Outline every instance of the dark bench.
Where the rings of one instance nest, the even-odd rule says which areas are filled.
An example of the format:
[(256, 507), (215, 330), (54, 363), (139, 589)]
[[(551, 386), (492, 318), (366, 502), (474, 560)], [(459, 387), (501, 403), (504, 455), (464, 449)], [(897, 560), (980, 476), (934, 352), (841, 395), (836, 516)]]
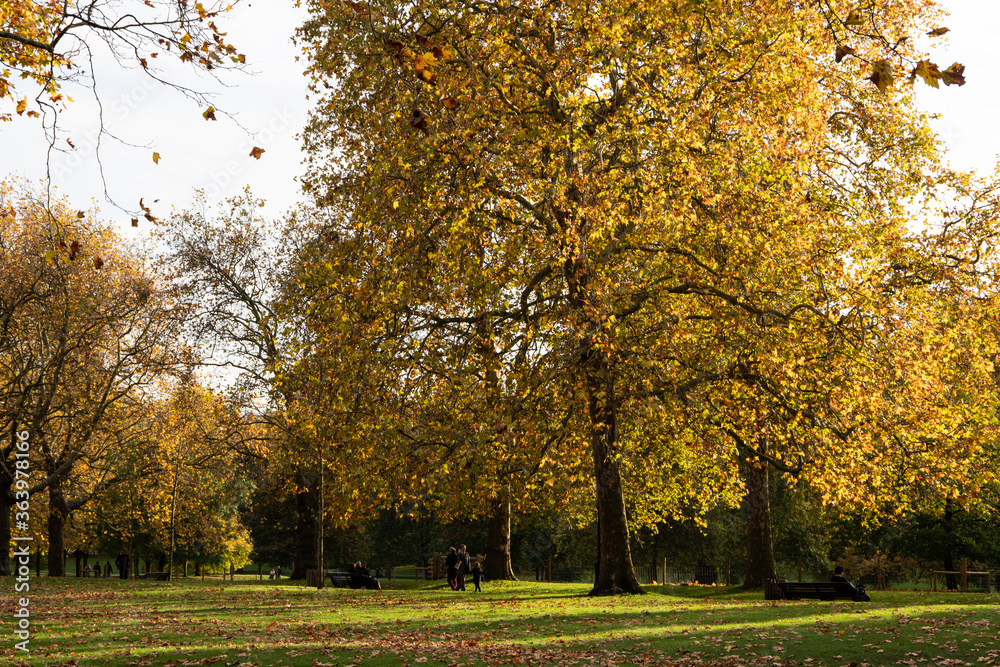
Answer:
[(327, 571), (334, 588), (347, 588), (358, 589), (362, 588), (374, 590), (381, 590), (380, 582), (372, 576), (359, 573)]
[(142, 577), (143, 579), (150, 580), (163, 581), (167, 581), (170, 573), (164, 572), (146, 572)]
[(856, 588), (848, 582), (780, 582), (776, 582), (786, 599), (793, 600), (806, 598), (811, 599), (818, 599), (822, 601), (843, 600), (863, 601), (867, 602), (871, 600), (863, 587)]

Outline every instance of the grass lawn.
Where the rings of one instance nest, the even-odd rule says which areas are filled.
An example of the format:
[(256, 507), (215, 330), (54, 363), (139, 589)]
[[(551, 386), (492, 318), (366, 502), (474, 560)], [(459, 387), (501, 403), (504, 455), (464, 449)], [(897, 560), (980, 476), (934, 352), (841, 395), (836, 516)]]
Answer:
[(764, 601), (760, 592), (748, 593), (722, 587), (652, 587), (646, 596), (590, 599), (587, 585), (487, 582), (482, 593), (455, 593), (438, 584), (424, 586), (408, 583), (379, 592), (330, 589), (319, 591), (291, 582), (256, 581), (256, 577), (230, 582), (191, 580), (172, 582), (40, 578), (30, 580), (31, 653), (14, 650), (13, 579), (1, 579), (4, 621), (0, 665), (116, 665), (182, 667), (198, 665), (322, 667), (328, 665), (586, 665), (919, 665), (1000, 665), (1000, 599), (999, 595), (915, 592), (872, 592), (873, 602)]

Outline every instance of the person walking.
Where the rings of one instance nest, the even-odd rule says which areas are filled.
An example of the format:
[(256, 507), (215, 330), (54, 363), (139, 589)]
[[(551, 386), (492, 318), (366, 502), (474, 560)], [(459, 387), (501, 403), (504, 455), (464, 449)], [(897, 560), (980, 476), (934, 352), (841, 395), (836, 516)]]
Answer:
[(456, 590), (465, 591), (465, 577), (470, 571), (470, 560), (466, 549), (466, 545), (462, 544), (460, 547), (457, 554), (458, 560), (456, 574)]
[(129, 554), (123, 549), (122, 550), (115, 562), (119, 570), (121, 580), (122, 579), (128, 579), (130, 560)]
[(447, 581), (452, 590), (457, 590), (457, 573), (458, 559), (457, 550), (453, 547), (449, 547), (449, 550), (445, 560)]
[(474, 592), (481, 592), (481, 583), (483, 579), (483, 572), (480, 564), (478, 561), (472, 564), (472, 576), (475, 587)]

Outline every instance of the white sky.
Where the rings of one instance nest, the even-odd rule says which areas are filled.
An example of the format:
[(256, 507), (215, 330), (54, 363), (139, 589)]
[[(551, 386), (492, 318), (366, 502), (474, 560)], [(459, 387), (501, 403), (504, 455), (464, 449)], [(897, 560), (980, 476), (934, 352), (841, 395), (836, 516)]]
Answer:
[[(194, 188), (204, 188), (211, 203), (239, 193), (248, 184), (256, 195), (268, 201), (269, 216), (276, 217), (300, 198), (296, 177), (301, 173), (298, 138), (309, 107), (306, 97), (305, 62), (296, 62), (297, 51), (289, 40), (305, 13), (291, 6), (291, 0), (251, 0), (218, 23), (245, 55), (252, 74), (235, 73), (225, 78), (226, 89), (207, 77), (192, 86), (216, 93), (217, 108), (232, 112), (245, 131), (219, 113), (217, 122), (204, 121), (201, 107), (170, 89), (152, 84), (141, 71), (123, 71), (112, 62), (98, 63), (98, 86), (104, 105), (105, 127), (137, 147), (121, 146), (107, 139), (100, 150), (109, 194), (120, 205), (134, 212), (141, 196), (157, 215), (168, 215), (171, 206), (183, 209), (191, 204)], [(1000, 26), (1000, 3), (993, 0), (944, 0), (953, 15), (944, 24), (952, 30), (946, 40), (936, 40), (932, 57), (943, 69), (956, 60), (966, 65), (967, 84), (963, 87), (942, 87), (939, 91), (917, 83), (921, 105), (942, 117), (933, 124), (951, 148), (950, 158), (956, 168), (992, 171), (1000, 151), (1000, 124), (994, 120), (1000, 100), (1000, 54), (993, 35)], [(139, 231), (129, 229), (130, 213), (119, 211), (103, 200), (103, 188), (94, 155), (96, 108), (87, 89), (68, 91), (76, 99), (62, 119), (77, 149), (56, 156), (52, 162), (53, 180), (60, 193), (69, 196), (75, 208), (101, 207), (103, 217), (118, 221), (130, 236), (148, 234), (148, 225), (141, 218)], [(20, 118), (0, 126), (0, 175), (16, 174), (39, 182), (44, 176), (44, 147), (38, 122)], [(254, 145), (266, 150), (259, 162), (247, 154)], [(153, 150), (161, 154), (159, 165), (152, 163)], [(179, 79), (189, 83), (190, 74)]]
[[(273, 218), (299, 200), (299, 187), (294, 178), (301, 172), (297, 135), (304, 125), (307, 111), (305, 61), (296, 62), (297, 51), (290, 39), (306, 13), (287, 0), (250, 0), (216, 21), (228, 40), (247, 56), (247, 72), (227, 72), (221, 78), (225, 86), (205, 75), (192, 82), (190, 67), (169, 79), (212, 95), (215, 108), (232, 113), (236, 122), (217, 112), (218, 121), (207, 121), (201, 116), (206, 107), (154, 82), (140, 70), (122, 70), (106, 53), (96, 67), (97, 86), (102, 102), (105, 129), (134, 146), (124, 146), (105, 136), (100, 151), (108, 193), (119, 206), (137, 212), (140, 196), (158, 217), (169, 213), (171, 205), (179, 209), (191, 206), (195, 188), (204, 189), (211, 203), (238, 194), (248, 184), (256, 196), (266, 199)], [(75, 208), (85, 209), (98, 204), (104, 218), (117, 221), (131, 234), (130, 215), (106, 203), (95, 152), (98, 109), (89, 90), (77, 85), (65, 89), (74, 100), (59, 120), (76, 148), (53, 157), (50, 168), (58, 192), (69, 197)], [(13, 122), (0, 124), (0, 175), (15, 174), (38, 182), (45, 177), (45, 145), (38, 121), (15, 117)], [(266, 149), (260, 161), (248, 156), (254, 145)], [(162, 56), (148, 62), (163, 65), (177, 59)], [(139, 235), (150, 226), (141, 217)], [(158, 165), (151, 158), (155, 150), (161, 155)]]

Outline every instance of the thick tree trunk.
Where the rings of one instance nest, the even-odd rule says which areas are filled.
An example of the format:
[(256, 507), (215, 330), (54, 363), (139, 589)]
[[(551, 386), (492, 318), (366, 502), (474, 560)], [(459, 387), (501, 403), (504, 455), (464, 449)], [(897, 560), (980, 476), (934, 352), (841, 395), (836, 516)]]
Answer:
[(68, 514), (62, 492), (58, 482), (54, 481), (49, 487), (49, 497), (50, 511), (48, 517), (48, 536), (49, 544), (48, 567), (50, 577), (66, 577), (65, 560), (64, 527)]
[(767, 580), (776, 578), (776, 569), (773, 551), (769, 497), (768, 463), (755, 459), (750, 459), (744, 467), (746, 494), (744, 503), (747, 514), (747, 573), (744, 587), (753, 589), (762, 588)]
[(297, 491), (295, 500), (297, 517), (296, 544), (296, 553), (292, 572), (289, 578), (295, 580), (306, 579), (306, 569), (313, 569), (317, 557), (316, 540), (316, 504), (315, 493), (307, 476), (300, 471), (295, 477)]
[(591, 430), (591, 445), (595, 468), (595, 482), (598, 523), (598, 537), (599, 565), (594, 587), (589, 595), (606, 595), (644, 592), (635, 575), (630, 553), (629, 534), (620, 469), (616, 459), (618, 441), (616, 396), (612, 368), (601, 352), (592, 353), (587, 372), (587, 384)]
[(486, 557), (484, 575), (491, 580), (516, 580), (512, 567), (510, 542), (511, 536), (511, 504), (508, 491), (506, 491), (495, 502), (489, 526), (486, 549)]

